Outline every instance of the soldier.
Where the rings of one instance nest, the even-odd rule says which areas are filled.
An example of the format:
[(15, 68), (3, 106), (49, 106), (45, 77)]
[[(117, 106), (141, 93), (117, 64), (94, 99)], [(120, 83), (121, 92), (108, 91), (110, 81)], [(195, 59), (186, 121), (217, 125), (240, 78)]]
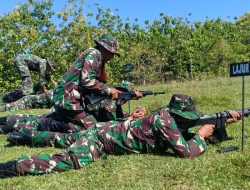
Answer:
[[(132, 153), (164, 153), (169, 148), (173, 150), (176, 154), (182, 157), (194, 157), (199, 155), (205, 151), (208, 147), (205, 139), (213, 134), (214, 125), (205, 125), (200, 128), (197, 133), (185, 138), (178, 129), (178, 122), (184, 123), (193, 121), (199, 118), (201, 114), (195, 110), (194, 100), (190, 96), (178, 94), (174, 94), (168, 106), (165, 106), (149, 115), (141, 118), (135, 119), (131, 118), (123, 122), (113, 121), (98, 123), (90, 127), (86, 130), (78, 133), (78, 135), (67, 134), (63, 136), (54, 135), (54, 141), (42, 140), (45, 144), (62, 145), (68, 147), (63, 153), (51, 155), (47, 154), (42, 154), (38, 156), (28, 156), (4, 163), (0, 164), (0, 176), (4, 177), (34, 174), (56, 173), (66, 171), (70, 169), (78, 169), (94, 161), (100, 157), (109, 154), (114, 154), (118, 155)], [(227, 124), (234, 122), (241, 118), (237, 112), (232, 112), (232, 118), (227, 120)]]
[(47, 59), (43, 59), (35, 55), (31, 54), (21, 54), (16, 57), (16, 61), (15, 62), (18, 70), (22, 79), (22, 86), (21, 88), (24, 95), (34, 94), (34, 90), (30, 71), (34, 71), (39, 73), (39, 81), (38, 85), (41, 89), (41, 93), (47, 92), (46, 86), (45, 86), (47, 82), (46, 78), (47, 78), (51, 79), (50, 74), (51, 71), (55, 71), (53, 65), (51, 61)]
[[(63, 80), (56, 87), (54, 90), (54, 95), (53, 100), (55, 105), (54, 106), (56, 111), (50, 115), (46, 119), (45, 123), (47, 128), (54, 128), (53, 124), (57, 125), (58, 121), (62, 122), (63, 121), (72, 123), (86, 129), (98, 121), (96, 119), (91, 113), (89, 113), (85, 104), (86, 100), (85, 95), (89, 95), (98, 94), (109, 96), (113, 100), (117, 99), (118, 96), (121, 91), (117, 90), (106, 83), (105, 64), (112, 59), (114, 55), (121, 56), (118, 52), (118, 42), (111, 34), (105, 34), (100, 37), (99, 41), (95, 40), (96, 46), (95, 48), (90, 48), (84, 51), (82, 54), (63, 76)], [(136, 90), (136, 98), (142, 97), (142, 94)], [(114, 104), (107, 104), (104, 106), (114, 106)]]

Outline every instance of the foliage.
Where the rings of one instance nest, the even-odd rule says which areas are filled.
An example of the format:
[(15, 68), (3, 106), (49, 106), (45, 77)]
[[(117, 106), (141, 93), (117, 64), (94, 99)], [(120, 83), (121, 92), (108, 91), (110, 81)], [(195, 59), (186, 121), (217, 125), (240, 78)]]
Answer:
[(192, 23), (188, 20), (190, 15), (185, 18), (173, 17), (160, 13), (158, 18), (151, 23), (145, 19), (145, 26), (140, 26), (137, 19), (131, 21), (128, 17), (125, 21), (120, 18), (118, 9), (114, 11), (109, 8), (104, 8), (99, 3), (92, 5), (92, 11), (88, 12), (82, 9), (86, 4), (84, 0), (68, 0), (68, 4), (57, 14), (52, 10), (53, 0), (38, 0), (34, 1), (29, 1), (25, 4), (17, 6), (13, 11), (0, 17), (0, 37), (0, 91), (5, 91), (17, 87), (20, 83), (20, 79), (18, 75), (12, 75), (16, 72), (14, 64), (16, 56), (21, 53), (33, 53), (44, 58), (51, 58), (56, 64), (57, 71), (53, 74), (59, 81), (69, 66), (85, 49), (94, 45), (93, 39), (97, 39), (102, 33), (112, 33), (118, 38), (120, 46), (121, 57), (113, 59), (107, 66), (108, 80), (112, 83), (116, 83), (125, 77), (122, 74), (122, 66), (127, 63), (131, 63), (136, 66), (131, 74), (134, 84), (143, 84), (181, 79), (182, 80), (199, 78), (205, 76), (225, 76), (228, 72), (228, 66), (230, 63), (244, 60), (249, 60), (250, 56), (249, 50), (250, 46), (249, 28), (250, 16), (246, 14), (239, 18), (235, 18), (236, 23), (224, 21), (219, 18), (214, 20), (208, 19), (203, 22), (196, 21)]

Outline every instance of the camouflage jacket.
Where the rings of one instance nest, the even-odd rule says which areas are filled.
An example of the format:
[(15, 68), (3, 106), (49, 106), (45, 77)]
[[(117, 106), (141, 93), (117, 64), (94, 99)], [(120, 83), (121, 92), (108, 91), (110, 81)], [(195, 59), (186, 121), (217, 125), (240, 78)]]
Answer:
[(69, 69), (65, 74), (62, 81), (57, 86), (54, 90), (54, 99), (55, 107), (64, 109), (73, 110), (84, 110), (84, 95), (93, 93), (97, 93), (105, 95), (110, 95), (110, 87), (104, 83), (99, 81), (99, 77), (100, 77), (103, 66), (102, 58), (101, 54), (97, 49), (93, 48), (88, 48), (82, 55)]
[(165, 109), (161, 109), (141, 119), (133, 121), (132, 122), (128, 120), (124, 122), (110, 121), (111, 122), (100, 123), (96, 124), (99, 137), (104, 145), (104, 151), (107, 153), (116, 154), (120, 154), (132, 152), (137, 153), (163, 153), (167, 148), (171, 148), (174, 152), (183, 157), (193, 157), (199, 155), (207, 149), (207, 145), (204, 139), (196, 133), (190, 140), (185, 140), (180, 131), (178, 130), (177, 125), (173, 117), (170, 116), (169, 112)]

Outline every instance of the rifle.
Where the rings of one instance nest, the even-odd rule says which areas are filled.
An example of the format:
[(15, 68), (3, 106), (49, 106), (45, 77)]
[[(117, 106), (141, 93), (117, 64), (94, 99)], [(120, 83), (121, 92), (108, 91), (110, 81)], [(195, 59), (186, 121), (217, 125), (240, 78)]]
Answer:
[[(228, 119), (232, 117), (229, 112), (231, 111), (235, 111), (240, 114), (242, 114), (242, 110), (231, 110), (229, 111), (219, 112), (214, 114), (208, 115), (204, 115), (202, 116), (198, 119), (192, 122), (186, 123), (178, 122), (177, 125), (178, 129), (182, 132), (187, 132), (187, 131), (189, 128), (201, 125), (210, 124), (215, 125), (215, 129), (212, 135), (212, 139), (209, 139), (214, 141), (213, 143), (221, 142), (229, 139), (228, 135), (226, 131), (225, 124), (227, 120)], [(245, 110), (244, 108), (244, 116), (248, 117), (250, 114), (250, 108), (246, 108)]]
[[(118, 105), (121, 105), (123, 101), (128, 101), (134, 98), (135, 97), (136, 97), (135, 91), (130, 90), (130, 91), (125, 92), (121, 92), (118, 97), (116, 101), (117, 106)], [(99, 102), (105, 99), (106, 99), (110, 98), (108, 96), (100, 95), (85, 95), (85, 98), (87, 98), (90, 104), (94, 104)], [(160, 91), (161, 92), (145, 91), (138, 91), (141, 92), (143, 97), (148, 96), (146, 95), (151, 95), (166, 94), (166, 92)]]

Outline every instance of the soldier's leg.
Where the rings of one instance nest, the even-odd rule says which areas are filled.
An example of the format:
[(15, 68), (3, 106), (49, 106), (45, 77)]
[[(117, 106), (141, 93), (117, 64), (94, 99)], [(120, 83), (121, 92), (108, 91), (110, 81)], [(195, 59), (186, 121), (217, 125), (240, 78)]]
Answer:
[(26, 132), (28, 133), (33, 130), (37, 130), (38, 127), (41, 119), (47, 116), (47, 114), (39, 115), (34, 115), (18, 114), (14, 114), (6, 117), (2, 117), (1, 120), (1, 122), (5, 125), (0, 125), (0, 133), (6, 134), (13, 131), (17, 131)]
[(84, 131), (81, 131), (73, 133), (63, 133), (44, 131), (35, 131), (31, 133), (31, 138), (32, 146), (38, 147), (43, 146), (52, 146), (60, 148), (66, 148), (70, 146), (75, 142), (78, 140), (88, 132)]
[(71, 132), (82, 130), (85, 129), (86, 129), (92, 126), (97, 123), (97, 121), (93, 115), (89, 114), (84, 111), (71, 111), (58, 109), (57, 112), (59, 117), (63, 119), (65, 121), (69, 123), (76, 124), (74, 125), (81, 127), (77, 129), (73, 129), (71, 130), (75, 130)]
[(24, 94), (27, 95), (33, 93), (33, 87), (31, 75), (26, 61), (31, 59), (31, 55), (29, 54), (22, 54), (18, 55), (15, 62), (16, 64), (17, 69), (19, 72), (22, 79), (22, 87), (21, 87)]
[[(37, 130), (40, 131), (49, 131), (67, 133), (71, 133), (79, 131), (84, 130), (87, 128), (86, 126), (92, 124), (93, 126), (94, 122), (96, 122), (95, 118), (91, 119), (90, 120), (90, 116), (85, 114), (86, 113), (82, 112), (84, 117), (82, 119), (82, 116), (80, 112), (80, 117), (75, 120), (72, 118), (76, 118), (71, 116), (67, 117), (62, 116), (61, 114), (56, 111), (52, 113), (45, 118), (41, 120), (40, 125)], [(88, 122), (87, 124), (82, 124), (85, 123)]]
[(14, 130), (13, 126), (18, 122), (21, 122), (26, 121), (27, 117), (31, 116), (32, 115), (18, 114), (13, 114), (15, 115), (11, 115), (5, 116), (0, 118), (0, 133), (5, 134), (6, 134)]
[(50, 131), (54, 132), (69, 133), (77, 132), (78, 131), (82, 130), (84, 129), (80, 126), (72, 123), (66, 122), (62, 120), (58, 120), (58, 118), (45, 118), (41, 120), (40, 124), (37, 129), (39, 131)]
[(28, 95), (26, 96), (25, 96), (18, 100), (14, 102), (8, 103), (0, 106), (0, 111), (15, 111), (27, 109), (31, 109), (34, 108), (34, 103), (33, 103), (36, 98), (36, 95)]
[(41, 119), (47, 116), (47, 114), (44, 114), (40, 115), (22, 115), (24, 116), (19, 118), (18, 115), (12, 115), (11, 119), (10, 117), (7, 124), (7, 126), (9, 126), (12, 130), (13, 131), (19, 131), (28, 133), (33, 130), (37, 130), (38, 126), (39, 126), (40, 122)]
[[(14, 161), (9, 162), (0, 164), (0, 177), (6, 177), (17, 175), (25, 175), (32, 174), (36, 175), (39, 174), (54, 173), (66, 171), (72, 169), (79, 169), (84, 166), (91, 163), (103, 154), (102, 145), (99, 141), (97, 136), (95, 132), (89, 132), (78, 140), (78, 141), (73, 144), (67, 149), (66, 149), (64, 153), (51, 155), (49, 154), (42, 154), (38, 156), (34, 156), (24, 157), (18, 159)], [(1, 172), (1, 168), (3, 168), (6, 170)], [(12, 171), (15, 167), (14, 172)]]
[(33, 131), (37, 131), (38, 128), (40, 124), (40, 120), (38, 119), (33, 120), (31, 123), (30, 121), (24, 122), (19, 122), (14, 124), (12, 128), (13, 128), (13, 131), (16, 131), (24, 133), (28, 133), (28, 134), (32, 132)]
[(18, 122), (26, 122), (29, 117), (33, 117), (33, 115), (23, 114), (11, 114), (13, 115), (8, 115), (7, 118), (7, 123), (5, 124), (9, 125), (13, 125)]
[(46, 114), (37, 116), (33, 116), (25, 118), (26, 119), (21, 118), (15, 122), (9, 127), (13, 130), (11, 131), (18, 131), (24, 133), (30, 133), (33, 131), (49, 131), (66, 133), (70, 133), (82, 130), (83, 129), (81, 126), (73, 124), (74, 123), (68, 123), (57, 117), (57, 113), (53, 112), (50, 114)]

